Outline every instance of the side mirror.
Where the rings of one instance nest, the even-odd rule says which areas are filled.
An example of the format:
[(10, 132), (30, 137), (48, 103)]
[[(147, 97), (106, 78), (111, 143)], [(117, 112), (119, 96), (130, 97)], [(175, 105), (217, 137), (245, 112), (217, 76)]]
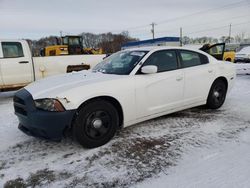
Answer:
[(144, 66), (141, 68), (141, 72), (145, 74), (152, 74), (157, 73), (158, 70), (157, 66), (153, 65), (146, 65), (148, 66)]

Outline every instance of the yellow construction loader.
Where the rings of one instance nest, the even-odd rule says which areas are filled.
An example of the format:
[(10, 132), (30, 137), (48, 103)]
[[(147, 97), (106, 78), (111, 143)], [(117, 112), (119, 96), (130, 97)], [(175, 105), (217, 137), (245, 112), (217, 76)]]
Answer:
[(68, 36), (61, 37), (60, 42), (56, 45), (54, 45), (48, 46), (40, 50), (40, 55), (43, 56), (53, 56), (68, 55), (87, 54), (103, 54), (103, 52), (101, 48), (83, 48), (82, 42), (82, 38), (80, 36), (66, 35)]

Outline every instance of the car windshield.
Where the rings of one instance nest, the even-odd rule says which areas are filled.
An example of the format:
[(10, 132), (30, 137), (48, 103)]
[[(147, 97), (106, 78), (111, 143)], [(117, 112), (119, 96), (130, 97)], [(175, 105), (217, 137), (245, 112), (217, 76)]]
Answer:
[(78, 38), (69, 38), (69, 45), (80, 45), (80, 39)]
[(129, 74), (138, 63), (148, 52), (149, 51), (132, 51), (126, 50), (128, 51), (121, 51), (114, 54), (105, 59), (94, 67), (93, 71), (96, 72), (101, 72), (107, 74), (127, 75)]
[(249, 54), (250, 52), (250, 47), (245, 47), (241, 49), (238, 53), (242, 53)]

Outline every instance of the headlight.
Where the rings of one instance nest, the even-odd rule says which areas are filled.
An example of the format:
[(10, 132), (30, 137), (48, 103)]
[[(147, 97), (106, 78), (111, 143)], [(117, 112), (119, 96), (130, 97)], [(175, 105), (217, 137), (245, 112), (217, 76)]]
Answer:
[(36, 108), (47, 111), (61, 112), (65, 111), (65, 109), (61, 103), (56, 99), (44, 98), (46, 99), (38, 99), (34, 101), (35, 103)]
[(248, 54), (248, 58), (250, 58), (250, 54)]

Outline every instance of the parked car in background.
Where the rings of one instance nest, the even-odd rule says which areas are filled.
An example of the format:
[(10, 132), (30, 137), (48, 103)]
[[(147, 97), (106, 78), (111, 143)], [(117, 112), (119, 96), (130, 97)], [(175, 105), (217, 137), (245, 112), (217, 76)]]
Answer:
[(77, 55), (50, 57), (32, 57), (30, 49), (27, 41), (23, 40), (0, 40), (0, 91), (10, 90), (14, 90), (25, 86), (34, 81), (48, 76), (86, 69), (93, 67), (102, 60), (105, 55)]
[(240, 62), (250, 63), (250, 46), (248, 46), (241, 49), (241, 50), (236, 53), (235, 58), (235, 63)]
[(98, 147), (108, 142), (115, 134), (118, 129), (125, 127), (150, 119), (185, 109), (201, 105), (205, 105), (209, 108), (214, 109), (220, 108), (224, 102), (228, 91), (232, 88), (235, 77), (235, 69), (233, 63), (218, 60), (203, 51), (190, 49), (181, 47), (143, 47), (145, 48), (130, 49), (118, 52), (108, 57), (95, 66), (93, 70), (84, 71), (45, 78), (34, 83), (17, 92), (14, 97), (14, 103), (15, 113), (19, 120), (19, 129), (29, 135), (55, 140), (60, 140), (66, 130), (72, 129), (74, 137), (78, 140), (81, 145), (88, 148)]

